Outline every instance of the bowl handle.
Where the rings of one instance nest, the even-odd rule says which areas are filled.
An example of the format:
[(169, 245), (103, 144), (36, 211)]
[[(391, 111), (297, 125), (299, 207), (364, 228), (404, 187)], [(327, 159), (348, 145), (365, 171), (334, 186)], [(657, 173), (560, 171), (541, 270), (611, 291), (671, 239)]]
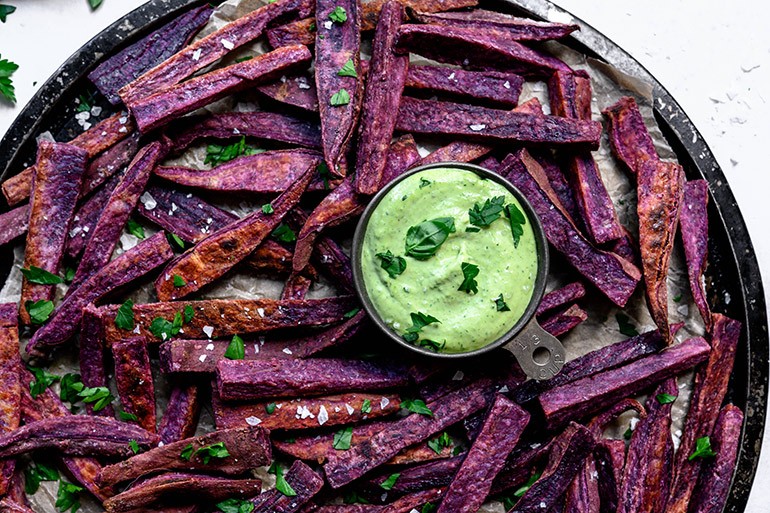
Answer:
[(524, 328), (503, 347), (508, 350), (514, 355), (522, 369), (528, 378), (539, 380), (547, 380), (558, 374), (565, 362), (565, 350), (560, 341), (542, 328), (533, 316)]

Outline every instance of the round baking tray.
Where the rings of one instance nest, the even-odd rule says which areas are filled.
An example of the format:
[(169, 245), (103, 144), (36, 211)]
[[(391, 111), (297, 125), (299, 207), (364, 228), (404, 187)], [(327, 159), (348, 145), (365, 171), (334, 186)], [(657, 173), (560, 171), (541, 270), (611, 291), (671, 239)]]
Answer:
[[(582, 28), (565, 40), (566, 44), (587, 55), (603, 61), (653, 86), (655, 116), (664, 135), (674, 150), (689, 179), (703, 178), (708, 181), (711, 197), (709, 205), (710, 231), (709, 243), (708, 294), (713, 309), (742, 321), (744, 326), (727, 399), (742, 408), (746, 413), (736, 471), (725, 512), (744, 512), (758, 464), (766, 413), (768, 376), (768, 339), (766, 305), (756, 256), (745, 224), (735, 199), (718, 164), (704, 140), (678, 104), (658, 81), (626, 52), (589, 25), (573, 16), (573, 21)], [(112, 24), (82, 47), (61, 66), (22, 110), (0, 143), (1, 180), (19, 172), (35, 160), (35, 137), (48, 130), (59, 141), (69, 140), (82, 131), (74, 119), (75, 98), (93, 88), (85, 75), (104, 57), (113, 53), (166, 22), (188, 7), (204, 3), (199, 0), (152, 0)], [(570, 14), (547, 0), (488, 0), (501, 10), (544, 20), (555, 14)], [(0, 248), (0, 279), (7, 277), (12, 261), (11, 249)], [(115, 108), (105, 102), (99, 105), (109, 113)], [(9, 207), (2, 203), (0, 210), (5, 211)]]

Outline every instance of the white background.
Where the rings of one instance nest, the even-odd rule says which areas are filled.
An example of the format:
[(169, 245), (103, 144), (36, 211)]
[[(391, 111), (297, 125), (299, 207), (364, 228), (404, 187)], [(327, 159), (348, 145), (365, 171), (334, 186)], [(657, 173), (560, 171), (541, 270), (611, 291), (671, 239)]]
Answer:
[[(760, 0), (724, 2), (697, 0), (642, 1), (636, 0), (558, 0), (558, 4), (598, 29), (640, 61), (671, 93), (682, 106), (713, 150), (740, 205), (758, 255), (766, 289), (770, 279), (770, 237), (768, 233), (770, 188), (769, 167), (770, 125), (770, 31), (767, 26), (770, 9)], [(18, 107), (0, 104), (0, 135), (5, 133), (20, 109), (37, 90), (33, 83), (42, 84), (68, 56), (113, 21), (141, 4), (143, 0), (108, 0), (92, 14), (85, 0), (1, 0), (17, 7), (6, 23), (0, 25), (0, 54), (21, 65), (13, 78), (17, 88)], [(770, 503), (770, 437), (766, 436), (761, 464), (747, 512), (765, 513)]]

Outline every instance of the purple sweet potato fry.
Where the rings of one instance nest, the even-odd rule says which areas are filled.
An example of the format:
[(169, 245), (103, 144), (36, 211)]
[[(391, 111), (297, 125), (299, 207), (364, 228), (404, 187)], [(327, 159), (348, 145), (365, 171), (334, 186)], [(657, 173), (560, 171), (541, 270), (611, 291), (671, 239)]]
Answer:
[(25, 491), (25, 481), (23, 472), (14, 462), (10, 465), (13, 467), (8, 489), (3, 492), (4, 496), (0, 501), (0, 512), (7, 513), (35, 513), (31, 506)]
[(150, 432), (156, 432), (155, 394), (149, 357), (145, 340), (141, 337), (130, 337), (113, 343), (111, 348), (115, 367), (115, 380), (119, 398), (124, 411), (137, 417), (137, 424)]
[(584, 462), (583, 467), (577, 474), (570, 484), (565, 495), (565, 502), (563, 513), (600, 513), (600, 499), (598, 479), (598, 473), (596, 469), (596, 463), (593, 455), (589, 453)]
[[(271, 458), (271, 448), (267, 431), (258, 426), (228, 430), (219, 430), (199, 437), (189, 438), (154, 448), (148, 451), (134, 455), (126, 460), (104, 467), (99, 477), (100, 482), (104, 485), (129, 481), (147, 474), (164, 471), (181, 470), (212, 472), (230, 475), (237, 475), (268, 463)], [(223, 444), (229, 455), (222, 458), (212, 457), (206, 464), (198, 452), (200, 448), (219, 443)], [(192, 446), (192, 453), (187, 457), (189, 446)]]
[[(167, 301), (181, 298), (196, 291), (219, 278), (254, 251), (272, 232), (281, 222), (285, 215), (297, 204), (312, 178), (314, 171), (314, 165), (306, 168), (300, 178), (270, 203), (273, 209), (272, 213), (265, 213), (260, 209), (224, 227), (201, 240), (192, 248), (169, 263), (155, 282), (155, 289), (159, 300)], [(175, 284), (176, 278), (172, 280), (172, 276), (180, 276), (184, 283), (180, 286)]]
[[(280, 452), (301, 460), (312, 461), (321, 464), (329, 460), (336, 450), (333, 446), (334, 435), (330, 433), (316, 435), (308, 435), (293, 437), (288, 440), (273, 439), (273, 446)], [(355, 446), (370, 438), (394, 421), (386, 421), (380, 420), (369, 423), (363, 423), (352, 426), (351, 441), (351, 446)]]
[(275, 489), (270, 490), (256, 497), (251, 501), (255, 506), (252, 513), (296, 513), (311, 499), (319, 493), (324, 484), (324, 479), (304, 463), (300, 461), (295, 461), (285, 474), (285, 480), (295, 492), (295, 496), (288, 496)]
[[(3, 386), (0, 390), (0, 433), (8, 433), (18, 429), (21, 418), (21, 383), (20, 374), (21, 362), (19, 350), (18, 318), (16, 305), (12, 302), (0, 305), (3, 314), (0, 324), (0, 382)], [(12, 481), (16, 464), (15, 460), (3, 460), (0, 464), (0, 497), (6, 495), (12, 486)]]
[(371, 419), (393, 414), (399, 411), (401, 402), (397, 395), (389, 394), (346, 393), (341, 395), (310, 398), (291, 399), (239, 404), (214, 401), (214, 413), (217, 429), (229, 429), (258, 423), (262, 427), (272, 431), (306, 429), (314, 429), (320, 426), (332, 426), (354, 424), (366, 419)]
[(516, 401), (521, 404), (528, 402), (547, 390), (562, 385), (629, 363), (651, 354), (656, 353), (665, 347), (663, 340), (658, 331), (653, 330), (590, 352), (567, 362), (558, 375), (548, 381), (537, 381), (531, 380), (518, 387), (513, 393)]
[(305, 46), (290, 46), (280, 48), (269, 53), (204, 74), (177, 85), (170, 86), (150, 96), (138, 99), (129, 104), (129, 109), (140, 131), (145, 133), (164, 125), (173, 119), (207, 105), (221, 98), (250, 86), (259, 81), (266, 81), (295, 66), (308, 62), (312, 56)]
[(641, 261), (639, 253), (639, 246), (630, 233), (624, 226), (623, 229), (623, 235), (610, 245), (610, 250), (614, 253), (637, 266), (637, 267), (641, 267)]
[(693, 513), (719, 513), (723, 511), (729, 495), (740, 443), (743, 420), (743, 412), (732, 404), (728, 404), (721, 409), (711, 436), (712, 449), (716, 452), (716, 456), (704, 464), (699, 475), (699, 480), (692, 497), (688, 510)]
[(348, 342), (365, 326), (368, 318), (362, 309), (353, 316), (340, 323), (327, 327), (315, 332), (309, 332), (304, 335), (284, 340), (274, 341), (273, 345), (280, 348), (280, 352), (285, 355), (289, 352), (293, 358), (305, 358), (330, 348), (339, 346)]
[[(261, 193), (269, 194), (283, 192), (295, 182), (311, 166), (315, 169), (323, 161), (321, 154), (311, 150), (296, 149), (270, 151), (240, 157), (208, 170), (201, 170), (175, 166), (160, 166), (156, 168), (154, 174), (159, 177), (180, 185), (214, 191)], [(318, 174), (308, 186), (308, 190), (324, 190), (326, 185)]]
[(562, 434), (555, 438), (551, 444), (547, 464), (540, 477), (521, 497), (509, 513), (523, 513), (549, 511), (567, 489), (574, 478), (583, 467), (585, 460), (592, 451), (596, 443), (593, 435), (587, 428), (571, 422)]
[(91, 235), (89, 235), (96, 225), (103, 210), (110, 198), (113, 191), (120, 182), (124, 171), (120, 171), (107, 179), (103, 184), (78, 206), (76, 210), (67, 235), (67, 242), (65, 248), (66, 253), (69, 258), (76, 259), (84, 250)]
[[(309, 264), (318, 235), (326, 228), (335, 226), (359, 216), (368, 202), (368, 198), (360, 195), (355, 191), (356, 177), (346, 177), (340, 185), (323, 199), (305, 221), (299, 233), (295, 248), (293, 263), (293, 269), (297, 272), (302, 271)], [(378, 188), (383, 186), (412, 167), (419, 159), (419, 154), (415, 141), (411, 135), (403, 135), (394, 141), (390, 146), (381, 178), (382, 182)]]
[[(460, 455), (445, 459), (439, 459), (403, 469), (393, 486), (388, 492), (389, 497), (409, 494), (428, 489), (445, 487), (449, 485), (464, 459), (465, 455)], [(383, 490), (380, 485), (393, 473), (389, 468), (385, 471), (367, 479), (360, 485), (367, 497), (379, 498)]]
[(707, 263), (708, 237), (708, 214), (707, 210), (708, 198), (708, 183), (704, 180), (695, 180), (684, 183), (683, 203), (679, 220), (688, 272), (690, 287), (694, 301), (706, 325), (707, 331), (710, 331), (712, 322), (710, 309), (706, 297), (705, 285), (703, 281), (703, 276)]
[(334, 359), (314, 359), (300, 360), (267, 358), (259, 360), (220, 360), (217, 365), (217, 383), (220, 395), (224, 401), (243, 401), (285, 397), (340, 393), (352, 390), (378, 390), (402, 387), (408, 384), (408, 378), (399, 367), (390, 365), (377, 365), (366, 361)]
[(419, 511), (428, 503), (434, 504), (442, 501), (442, 496), (444, 492), (444, 488), (434, 489), (420, 491), (406, 495), (389, 504), (383, 506), (379, 513), (408, 513), (412, 511)]
[(667, 279), (670, 258), (673, 251), (674, 241), (683, 199), (684, 171), (678, 164), (661, 162), (656, 160), (648, 160), (638, 169), (637, 182), (640, 251), (648, 305), (652, 316), (667, 343), (671, 344), (673, 340), (669, 329)]
[(513, 107), (517, 105), (524, 79), (518, 75), (511, 73), (488, 71), (471, 71), (435, 66), (410, 66), (405, 83), (406, 89), (431, 94), (442, 93), (454, 98), (462, 99), (479, 100), (503, 106)]
[[(314, 80), (308, 73), (299, 73), (282, 76), (279, 80), (269, 83), (257, 86), (256, 89), (265, 96), (277, 102), (293, 106), (311, 112), (318, 112), (319, 108), (317, 92), (315, 88)], [(313, 35), (308, 42), (298, 44), (313, 44), (315, 40)], [(276, 27), (277, 31), (283, 27)]]
[(397, 44), (397, 52), (412, 52), (443, 63), (462, 65), (471, 65), (475, 67), (487, 67), (515, 73), (530, 78), (547, 78), (556, 70), (572, 71), (565, 63), (556, 58), (532, 49), (517, 42), (503, 31), (494, 29), (480, 30), (475, 28), (441, 25), (415, 25), (409, 24), (401, 28)]
[(154, 507), (183, 503), (201, 502), (206, 503), (215, 503), (230, 498), (246, 499), (260, 494), (262, 483), (260, 479), (231, 479), (205, 475), (173, 472), (152, 477), (132, 486), (126, 490), (104, 502), (105, 510), (109, 513), (134, 511), (139, 508)]
[(556, 337), (563, 335), (580, 324), (587, 319), (588, 315), (579, 305), (574, 304), (565, 309), (545, 317), (541, 321), (541, 327), (550, 334)]
[[(134, 126), (128, 115), (124, 113), (119, 113), (103, 120), (82, 133), (69, 142), (70, 145), (85, 150), (88, 158), (92, 158), (114, 145), (134, 132)], [(20, 173), (9, 178), (2, 183), (2, 191), (9, 205), (13, 206), (30, 197), (31, 190), (35, 172), (35, 165), (27, 168)]]
[(400, 28), (405, 16), (403, 6), (396, 0), (390, 0), (382, 6), (372, 45), (372, 54), (366, 79), (357, 145), (355, 190), (358, 194), (372, 195), (378, 191), (382, 183), (389, 148), (396, 122), (398, 107), (404, 87), (409, 59), (408, 56), (394, 54), (394, 46)]
[(193, 436), (197, 426), (201, 407), (200, 400), (200, 386), (193, 383), (188, 384), (176, 383), (173, 388), (158, 429), (158, 433), (162, 442), (168, 444)]
[(412, 18), (421, 23), (472, 28), (482, 30), (493, 29), (505, 32), (514, 40), (523, 41), (541, 41), (564, 38), (579, 28), (578, 26), (559, 23), (537, 21), (527, 18), (516, 17), (496, 12), (479, 9), (470, 11), (430, 13), (417, 12), (412, 14)]
[(581, 230), (583, 229), (582, 219), (578, 210), (577, 204), (573, 190), (568, 181), (565, 173), (557, 162), (551, 152), (534, 150), (530, 153), (538, 163), (542, 167), (548, 182), (554, 192), (555, 196), (561, 204), (565, 213), (577, 228)]
[[(104, 335), (98, 309), (92, 303), (83, 308), (79, 344), (79, 361), (81, 380), (84, 386), (89, 388), (106, 387), (108, 383), (105, 370)], [(93, 411), (93, 403), (89, 403), (85, 405), (89, 414), (110, 417), (114, 417), (114, 410), (111, 404), (107, 405), (96, 412)]]
[(400, 104), (396, 130), (404, 132), (430, 134), (441, 134), (474, 139), (482, 142), (489, 141), (557, 146), (567, 145), (594, 148), (598, 147), (601, 130), (601, 125), (595, 122), (501, 110), (477, 106), (430, 100), (425, 100), (403, 97)]
[(600, 513), (616, 513), (618, 507), (623, 474), (625, 465), (626, 447), (625, 440), (600, 440), (595, 447), (594, 456), (599, 485), (600, 507)]
[(129, 108), (133, 108), (137, 102), (162, 90), (172, 87), (198, 71), (212, 64), (230, 52), (260, 37), (268, 24), (278, 17), (292, 12), (306, 10), (309, 6), (307, 0), (278, 0), (251, 12), (224, 26), (192, 44), (185, 47), (119, 90), (120, 97)]
[(35, 333), (26, 348), (28, 354), (41, 355), (67, 342), (79, 329), (84, 307), (99, 300), (114, 290), (143, 276), (159, 267), (172, 258), (173, 252), (162, 232), (141, 242), (137, 246), (125, 252), (105, 266), (80, 286), (74, 293), (70, 295), (56, 308), (46, 324)]
[(279, 299), (304, 299), (306, 296), (312, 285), (312, 280), (309, 278), (299, 273), (292, 273), (286, 280)]
[(467, 455), (446, 492), (438, 509), (439, 513), (459, 512), (474, 513), (481, 507), (489, 493), (495, 476), (502, 470), (507, 457), (517, 444), (521, 435), (529, 422), (529, 414), (501, 394), (497, 394), (489, 411), (479, 434), (474, 441)]
[(540, 302), (536, 311), (536, 315), (540, 316), (547, 312), (571, 303), (585, 296), (586, 290), (582, 283), (578, 282), (573, 282), (556, 289), (544, 295)]
[(602, 434), (607, 425), (624, 412), (632, 410), (636, 411), (641, 419), (647, 418), (647, 410), (637, 400), (630, 398), (626, 398), (619, 401), (605, 410), (601, 412), (588, 423), (587, 427), (593, 431), (597, 437), (601, 437)]
[(328, 483), (334, 488), (338, 488), (360, 477), (367, 472), (386, 462), (404, 448), (423, 441), (440, 431), (483, 408), (487, 403), (486, 391), (490, 383), (482, 380), (463, 389), (449, 394), (434, 402), (427, 404), (434, 415), (430, 417), (414, 413), (389, 425), (368, 439), (346, 451), (338, 451), (324, 466)]
[[(74, 146), (46, 141), (39, 141), (35, 177), (35, 184), (30, 201), (29, 220), (23, 267), (28, 269), (35, 266), (54, 274), (59, 274), (67, 235), (73, 217), (87, 158), (87, 151)], [(54, 299), (55, 285), (33, 284), (23, 277), (20, 302), (20, 317), (23, 324), (30, 324), (30, 317), (26, 307), (26, 303)]]
[(313, 253), (311, 257), (311, 262), (321, 271), (325, 273), (333, 279), (336, 286), (342, 291), (346, 293), (354, 291), (352, 267), (350, 259), (344, 252), (337, 242), (326, 236), (322, 236), (316, 239)]
[(165, 154), (164, 144), (155, 140), (141, 149), (133, 160), (115, 188), (114, 188), (90, 234), (68, 293), (69, 296), (74, 290), (108, 263), (123, 231), (124, 227), (144, 190), (146, 185), (155, 166), (161, 161)]
[[(152, 321), (157, 317), (161, 317), (171, 322), (177, 313), (182, 314), (186, 306), (190, 306), (193, 311), (192, 319), (184, 324), (184, 336), (200, 339), (227, 337), (237, 334), (260, 333), (283, 328), (322, 326), (338, 322), (344, 319), (344, 315), (357, 305), (354, 296), (339, 296), (330, 298), (297, 300), (282, 300), (265, 299), (243, 300), (211, 300), (147, 303), (133, 305), (134, 321), (139, 328), (137, 334), (146, 337), (149, 343), (156, 343), (162, 341), (149, 330)], [(108, 345), (127, 336), (131, 333), (116, 326), (114, 321), (120, 305), (107, 305), (99, 308)]]
[(455, 448), (453, 444), (447, 447), (441, 448), (438, 453), (426, 443), (422, 443), (411, 446), (405, 449), (386, 462), (387, 465), (412, 465), (451, 457)]
[(318, 123), (301, 119), (288, 115), (262, 111), (255, 112), (230, 112), (212, 115), (201, 118), (185, 118), (166, 131), (166, 135), (172, 140), (171, 146), (174, 152), (181, 152), (196, 141), (208, 137), (221, 139), (238, 138), (243, 136), (269, 140), (310, 148), (321, 149), (321, 138)]
[(266, 35), (269, 43), (272, 48), (277, 48), (296, 44), (311, 45), (315, 44), (316, 18), (312, 17), (294, 21), (268, 29)]
[(610, 145), (614, 155), (631, 174), (637, 174), (643, 163), (648, 160), (659, 160), (651, 137), (646, 128), (643, 118), (633, 97), (622, 97), (617, 103), (602, 111), (608, 122), (608, 130)]
[(641, 276), (639, 270), (629, 262), (613, 254), (597, 249), (579, 233), (564, 211), (559, 208), (559, 204), (542, 169), (524, 148), (510, 155), (503, 161), (502, 175), (506, 177), (526, 195), (540, 218), (547, 237), (552, 246), (565, 256), (568, 261), (589, 281), (593, 284), (618, 306), (624, 306), (634, 291)]
[[(351, 142), (361, 107), (363, 88), (363, 77), (340, 76), (338, 72), (348, 61), (352, 61), (353, 67), (360, 76), (360, 38), (361, 20), (360, 13), (361, 5), (360, 0), (316, 0), (316, 11), (317, 28), (315, 40), (315, 81), (318, 98), (324, 158), (329, 170), (332, 174), (340, 176), (339, 165)], [(344, 9), (347, 18), (341, 22), (333, 22), (329, 16), (338, 7)], [(347, 98), (340, 98), (343, 89)]]
[(487, 155), (493, 151), (493, 147), (484, 144), (461, 141), (452, 141), (446, 145), (437, 149), (430, 153), (420, 160), (419, 165), (424, 165), (433, 163), (450, 161), (457, 162), (471, 162)]
[(118, 91), (123, 87), (170, 57), (183, 48), (200, 28), (205, 25), (213, 11), (212, 6), (204, 5), (187, 11), (148, 35), (105, 60), (87, 75), (89, 79), (110, 102), (115, 105), (121, 102)]
[(0, 215), (0, 246), (7, 244), (26, 233), (29, 225), (30, 204), (26, 204), (8, 211)]
[(546, 421), (550, 427), (562, 425), (571, 420), (585, 417), (617, 401), (621, 398), (637, 393), (660, 381), (679, 374), (693, 367), (708, 358), (710, 350), (709, 344), (702, 338), (696, 337), (670, 347), (662, 352), (651, 355), (623, 366), (596, 374), (547, 390), (539, 395), (538, 400), (545, 414)]
[(81, 200), (103, 184), (111, 177), (122, 170), (127, 165), (132, 161), (139, 149), (139, 144), (140, 134), (134, 131), (127, 137), (108, 148), (91, 160), (88, 165), (84, 175), (80, 195)]
[(741, 323), (720, 314), (713, 314), (711, 335), (710, 340), (712, 348), (706, 364), (701, 366), (696, 370), (691, 398), (680, 445), (675, 456), (674, 473), (671, 490), (666, 507), (666, 512), (685, 513), (692, 496), (702, 464), (702, 458), (688, 460), (695, 450), (697, 439), (711, 434), (721, 406), (726, 394), (729, 380), (733, 370), (735, 355), (742, 327)]
[(144, 449), (154, 445), (158, 440), (156, 436), (141, 428), (109, 418), (78, 415), (56, 417), (28, 423), (10, 433), (0, 436), (0, 457), (6, 458), (42, 449), (49, 449), (65, 455), (85, 456), (126, 457), (133, 454), (128, 442), (133, 439)]
[(673, 377), (661, 383), (648, 398), (646, 404), (647, 416), (639, 422), (633, 432), (628, 450), (627, 462), (622, 482), (618, 513), (629, 513), (639, 511), (654, 513), (665, 513), (671, 479), (674, 449), (671, 434), (671, 413), (672, 403), (662, 404), (658, 399), (659, 394), (678, 395), (677, 379)]

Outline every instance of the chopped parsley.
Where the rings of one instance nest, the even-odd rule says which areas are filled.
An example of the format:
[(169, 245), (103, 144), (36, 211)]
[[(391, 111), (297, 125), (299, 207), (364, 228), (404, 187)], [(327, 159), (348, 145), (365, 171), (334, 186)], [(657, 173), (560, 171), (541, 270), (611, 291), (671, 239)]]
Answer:
[(475, 278), (479, 275), (479, 270), (478, 266), (465, 262), (461, 262), (461, 270), (463, 274), (463, 281), (457, 291), (461, 291), (474, 294), (478, 292), (478, 284)]
[(137, 441), (133, 439), (129, 441), (129, 447), (134, 454), (138, 454), (141, 450), (139, 445)]
[(213, 444), (201, 447), (194, 452), (191, 457), (194, 456), (198, 457), (204, 464), (208, 464), (211, 459), (223, 459), (231, 456), (223, 442), (218, 442)]
[(385, 490), (391, 490), (400, 476), (400, 473), (393, 473), (381, 483), (380, 482), (380, 487)]
[(41, 325), (45, 323), (49, 318), (54, 309), (54, 305), (52, 301), (46, 300), (40, 300), (38, 301), (28, 301), (25, 303), (25, 307), (29, 315), (32, 324)]
[(64, 280), (60, 277), (41, 268), (31, 265), (29, 269), (23, 268), (20, 269), (24, 277), (31, 283), (46, 285), (53, 285), (63, 283)]
[(688, 461), (692, 461), (696, 458), (710, 458), (716, 456), (716, 452), (712, 449), (709, 435), (696, 439), (696, 447), (694, 452), (688, 457)]
[(254, 510), (255, 506), (252, 502), (246, 500), (235, 498), (230, 498), (216, 504), (217, 509), (225, 513), (250, 513)]
[(87, 95), (83, 94), (79, 95), (78, 101), (78, 105), (75, 112), (90, 112), (93, 105), (94, 95), (91, 91)]
[(88, 0), (89, 5), (92, 11), (98, 8), (103, 2), (103, 0)]
[(358, 77), (355, 66), (352, 59), (348, 59), (348, 60), (337, 73), (338, 76), (347, 77), (351, 77), (356, 78)]
[(537, 471), (532, 474), (527, 482), (516, 490), (514, 491), (513, 495), (518, 498), (522, 497), (542, 475), (542, 471)]
[(127, 223), (127, 229), (130, 234), (142, 240), (146, 238), (145, 232), (143, 226), (133, 219), (129, 219)]
[(371, 413), (372, 409), (371, 404), (371, 400), (367, 399), (365, 399), (362, 404), (361, 408), (361, 412), (365, 414)]
[(284, 495), (288, 497), (292, 497), (297, 495), (297, 493), (286, 480), (284, 476), (283, 471), (280, 465), (275, 465), (274, 471), (276, 478), (275, 488)]
[(333, 439), (333, 445), (334, 449), (339, 450), (347, 450), (350, 448), (352, 439), (352, 428), (353, 427), (349, 426), (335, 433)]
[(514, 204), (508, 204), (506, 207), (506, 214), (509, 219), (515, 248), (517, 248), (521, 237), (524, 232), (523, 227), (526, 223), (526, 218), (519, 208)]
[(167, 340), (173, 336), (177, 335), (180, 331), (183, 325), (182, 318), (182, 313), (176, 312), (174, 316), (173, 321), (169, 321), (165, 318), (159, 317), (154, 318), (149, 328), (150, 331), (154, 336), (163, 340)]
[(426, 179), (421, 177), (420, 180), (419, 188), (423, 188), (431, 184), (432, 182)]
[(183, 310), (184, 323), (190, 323), (194, 316), (194, 311), (191, 305), (186, 305)]
[(6, 59), (0, 58), (0, 95), (8, 101), (12, 103), (16, 103), (15, 89), (11, 77), (15, 71), (20, 67), (17, 64)]
[(133, 308), (134, 304), (132, 300), (128, 299), (119, 307), (114, 321), (117, 328), (130, 331), (134, 329), (135, 326)]
[(433, 417), (433, 412), (426, 404), (422, 399), (411, 399), (407, 398), (402, 400), (401, 407), (409, 411), (429, 417)]
[(176, 287), (183, 287), (187, 284), (185, 279), (181, 276), (176, 274), (174, 274), (172, 280), (173, 278), (173, 285)]
[(674, 302), (679, 303), (682, 299), (682, 293), (678, 294), (672, 298)]
[(342, 88), (338, 92), (333, 94), (330, 100), (330, 105), (335, 107), (339, 106), (343, 106), (349, 104), (350, 100), (350, 95), (346, 89)]
[(193, 446), (191, 442), (181, 450), (180, 457), (184, 460), (189, 462), (194, 452)]
[(416, 343), (420, 347), (424, 347), (433, 351), (438, 352), (443, 349), (446, 343), (446, 339), (440, 343), (436, 341), (428, 339), (421, 339)]
[(639, 335), (639, 333), (631, 322), (628, 316), (622, 313), (616, 313), (615, 317), (618, 324), (619, 330), (622, 334), (630, 337)]
[(204, 164), (210, 164), (214, 166), (227, 162), (244, 155), (252, 155), (264, 152), (265, 151), (247, 144), (243, 135), (237, 142), (228, 145), (210, 144), (207, 147), (207, 151)]
[(504, 204), (505, 198), (502, 196), (497, 196), (490, 199), (486, 199), (481, 207), (478, 203), (474, 204), (473, 208), (469, 210), (469, 219), (471, 224), (478, 227), (486, 227), (499, 218), (504, 210)]
[(344, 23), (347, 19), (347, 13), (344, 7), (340, 6), (336, 6), (329, 15), (328, 18), (332, 21), (336, 23)]
[(265, 407), (267, 414), (273, 414), (276, 408), (276, 403), (272, 402), (270, 403), (268, 403)]
[(273, 206), (269, 203), (262, 205), (261, 210), (264, 214), (273, 214), (274, 210)]
[(244, 342), (242, 338), (236, 334), (232, 338), (224, 354), (225, 358), (232, 360), (240, 360), (244, 359), (245, 355), (245, 347)]
[(443, 449), (451, 447), (452, 443), (450, 436), (445, 432), (441, 432), (443, 433), (436, 438), (428, 441), (427, 444), (436, 454), (440, 455)]
[(504, 300), (503, 294), (500, 294), (494, 301), (496, 306), (496, 310), (499, 311), (510, 311), (510, 309), (507, 304)]
[(42, 481), (56, 481), (60, 479), (60, 475), (57, 469), (41, 463), (32, 463), (24, 469), (25, 492), (29, 495), (36, 493)]
[(419, 260), (426, 260), (435, 254), (440, 246), (444, 243), (450, 234), (456, 232), (454, 219), (450, 217), (444, 217), (426, 221), (411, 227), (407, 230), (405, 245), (405, 254)]
[(16, 7), (11, 5), (0, 4), (0, 22), (5, 23), (7, 19), (7, 16), (11, 14), (16, 11)]
[(131, 421), (137, 421), (138, 419), (136, 415), (134, 414), (120, 410), (117, 412), (120, 420), (128, 422)]
[(440, 323), (441, 321), (431, 315), (420, 312), (412, 312), (410, 315), (412, 322), (412, 326), (408, 327), (402, 336), (406, 341), (412, 343), (416, 342), (419, 337), (418, 333), (426, 326), (433, 323)]
[(254, 58), (255, 57), (251, 55), (247, 55), (245, 56), (239, 57), (234, 60), (235, 63), (239, 63), (243, 62), (248, 61)]
[(632, 436), (633, 432), (633, 431), (630, 426), (629, 426), (625, 432), (624, 432), (623, 436), (625, 440), (630, 440)]
[(420, 511), (420, 513), (434, 513), (438, 510), (438, 506), (429, 502), (426, 502), (422, 507)]
[(657, 394), (656, 399), (659, 403), (663, 405), (672, 403), (676, 400), (677, 396), (676, 395), (666, 394), (667, 393)]
[(60, 382), (60, 391), (59, 396), (62, 401), (71, 403), (73, 404), (79, 401), (80, 397), (78, 396), (84, 387), (82, 383), (80, 374), (70, 373), (66, 373), (62, 378)]
[(83, 403), (92, 404), (93, 411), (96, 412), (100, 411), (110, 404), (115, 399), (107, 387), (93, 387), (95, 388), (84, 387), (83, 384), (79, 383), (80, 387), (84, 388), (78, 394)]
[(272, 233), (272, 237), (282, 242), (289, 243), (293, 242), (297, 240), (296, 234), (289, 226), (284, 223), (280, 223)]
[(346, 504), (370, 504), (370, 502), (360, 495), (355, 491), (350, 491), (343, 497), (343, 502)]
[(359, 308), (355, 308), (343, 314), (343, 318), (348, 319), (350, 319), (359, 313), (361, 309)]
[(385, 252), (377, 253), (375, 256), (380, 259), (382, 268), (387, 272), (390, 277), (394, 279), (405, 271), (406, 267), (406, 261), (403, 257), (395, 255), (389, 250)]
[(177, 235), (169, 232), (166, 232), (166, 237), (168, 241), (172, 246), (176, 246), (178, 249), (185, 250), (185, 244), (183, 240)]
[[(70, 511), (71, 513), (75, 513), (80, 508), (79, 495), (85, 489), (77, 485), (60, 480), (55, 505), (58, 510), (62, 512)], [(93, 2), (95, 0), (89, 0)]]
[(30, 390), (30, 394), (34, 400), (36, 398), (41, 394), (55, 382), (61, 380), (60, 376), (49, 373), (46, 369), (35, 367), (28, 367), (28, 370), (34, 375), (34, 380), (29, 384)]
[(74, 268), (70, 267), (65, 267), (63, 274), (63, 278), (65, 282), (70, 283), (74, 278), (76, 271)]

